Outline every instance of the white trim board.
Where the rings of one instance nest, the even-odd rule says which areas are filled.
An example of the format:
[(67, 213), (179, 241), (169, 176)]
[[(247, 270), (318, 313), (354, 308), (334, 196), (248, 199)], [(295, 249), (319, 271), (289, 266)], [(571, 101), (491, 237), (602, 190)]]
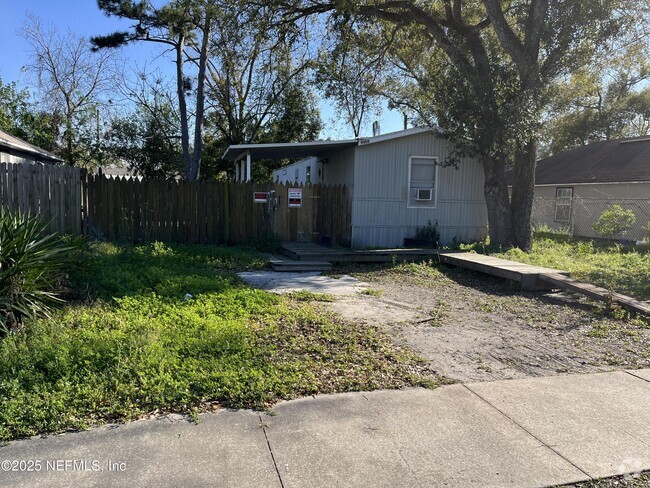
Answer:
[[(408, 161), (407, 190), (406, 204), (408, 209), (436, 209), (438, 201), (439, 164), (439, 157), (430, 155), (429, 156), (417, 155), (410, 155)], [(435, 171), (434, 192), (435, 199), (432, 206), (412, 206), (409, 204), (410, 200), (411, 182), (411, 168), (413, 159), (421, 159), (434, 160)]]

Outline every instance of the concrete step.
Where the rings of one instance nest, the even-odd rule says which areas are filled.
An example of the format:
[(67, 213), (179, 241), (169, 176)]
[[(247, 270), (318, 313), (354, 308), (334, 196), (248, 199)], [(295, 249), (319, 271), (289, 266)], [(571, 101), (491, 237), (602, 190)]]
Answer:
[(320, 260), (295, 260), (276, 255), (269, 256), (269, 259), (274, 271), (294, 272), (309, 271), (328, 271), (332, 269), (332, 263)]
[(332, 264), (325, 261), (302, 261), (280, 260), (272, 260), (271, 263), (274, 271), (285, 272), (315, 271), (328, 271), (332, 269)]

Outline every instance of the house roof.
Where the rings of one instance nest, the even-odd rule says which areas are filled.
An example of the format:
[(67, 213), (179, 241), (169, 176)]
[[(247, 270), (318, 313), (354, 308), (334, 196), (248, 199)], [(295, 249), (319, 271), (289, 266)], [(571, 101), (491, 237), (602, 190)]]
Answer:
[(288, 158), (293, 159), (313, 157), (321, 157), (351, 147), (376, 143), (409, 136), (421, 133), (437, 131), (437, 128), (417, 127), (368, 138), (332, 141), (321, 141), (290, 143), (277, 143), (232, 145), (228, 147), (222, 158), (226, 160), (238, 160), (246, 156), (250, 150), (252, 160), (263, 159), (281, 159)]
[(10, 153), (27, 154), (35, 157), (39, 159), (51, 162), (62, 162), (63, 160), (57, 156), (41, 148), (27, 142), (0, 129), (0, 149), (5, 149)]
[(245, 156), (250, 151), (252, 160), (265, 159), (304, 158), (311, 156), (323, 156), (353, 146), (358, 145), (358, 140), (300, 142), (301, 143), (273, 143), (232, 145), (228, 147), (222, 158), (226, 160), (238, 160)]
[(650, 137), (631, 138), (596, 142), (540, 160), (537, 164), (536, 177), (536, 184), (606, 183), (617, 182), (650, 181)]

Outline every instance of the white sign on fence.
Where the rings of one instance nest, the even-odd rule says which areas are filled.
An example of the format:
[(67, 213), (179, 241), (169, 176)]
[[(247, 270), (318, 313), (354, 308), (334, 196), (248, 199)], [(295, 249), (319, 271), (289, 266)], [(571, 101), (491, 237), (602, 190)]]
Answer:
[(288, 188), (288, 207), (293, 208), (302, 207), (302, 188)]

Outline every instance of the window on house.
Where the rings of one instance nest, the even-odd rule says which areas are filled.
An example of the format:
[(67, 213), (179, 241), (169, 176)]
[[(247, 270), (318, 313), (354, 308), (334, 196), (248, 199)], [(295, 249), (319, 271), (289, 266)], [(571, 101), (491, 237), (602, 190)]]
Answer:
[(437, 158), (413, 156), (409, 158), (409, 184), (408, 207), (416, 207), (435, 208), (437, 197), (436, 193), (437, 181)]
[(307, 166), (306, 169), (306, 182), (307, 184), (311, 183), (311, 166)]
[(571, 213), (573, 192), (573, 188), (569, 187), (564, 188), (558, 187), (556, 189), (555, 212), (555, 216), (554, 220), (557, 222), (570, 222), (571, 217)]

